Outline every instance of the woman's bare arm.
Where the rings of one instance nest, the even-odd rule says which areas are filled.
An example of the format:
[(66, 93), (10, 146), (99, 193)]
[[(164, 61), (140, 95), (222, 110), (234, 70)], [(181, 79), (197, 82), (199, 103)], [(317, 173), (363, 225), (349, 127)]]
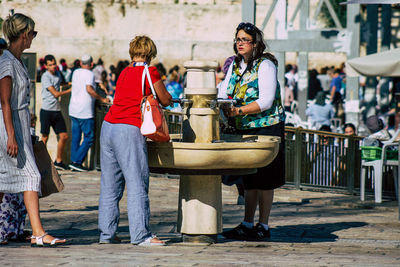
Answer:
[(168, 93), (162, 80), (156, 81), (153, 85), (160, 103), (164, 106), (168, 106), (171, 104), (172, 96)]
[(0, 80), (0, 99), (3, 116), (5, 126), (8, 138), (7, 145), (7, 151), (8, 155), (12, 157), (16, 157), (18, 153), (18, 145), (16, 141), (15, 132), (12, 117), (11, 106), (10, 102), (12, 89), (12, 80), (10, 76), (6, 76)]

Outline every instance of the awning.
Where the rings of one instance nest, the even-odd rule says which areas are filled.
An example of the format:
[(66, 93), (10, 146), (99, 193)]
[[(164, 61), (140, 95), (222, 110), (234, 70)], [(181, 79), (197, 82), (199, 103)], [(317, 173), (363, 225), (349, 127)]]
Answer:
[(346, 72), (347, 76), (359, 76), (360, 74), (366, 76), (372, 76), (395, 77), (400, 77), (400, 48), (386, 51), (365, 56), (351, 59), (346, 62)]
[(350, 0), (348, 1), (339, 3), (342, 5), (345, 4), (400, 4), (400, 1), (398, 0)]

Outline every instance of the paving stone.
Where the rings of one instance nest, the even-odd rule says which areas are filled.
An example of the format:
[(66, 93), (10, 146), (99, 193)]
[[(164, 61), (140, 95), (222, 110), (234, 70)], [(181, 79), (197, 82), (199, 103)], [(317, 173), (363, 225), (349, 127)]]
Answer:
[[(55, 236), (68, 238), (69, 242), (64, 247), (50, 248), (32, 248), (26, 243), (11, 243), (7, 246), (0, 247), (0, 266), (7, 266), (237, 266), (249, 265), (254, 266), (400, 266), (400, 224), (395, 201), (386, 200), (381, 204), (374, 204), (372, 196), (365, 202), (360, 202), (357, 196), (353, 196), (326, 192), (304, 191), (286, 187), (276, 190), (273, 208), (270, 219), (272, 237), (269, 242), (249, 242), (227, 241), (220, 235), (216, 244), (209, 245), (180, 242), (180, 234), (175, 232), (176, 228), (179, 180), (176, 176), (159, 176), (150, 178), (151, 228), (160, 238), (168, 241), (168, 246), (147, 248), (133, 246), (129, 242), (128, 222), (126, 208), (126, 195), (120, 202), (121, 216), (119, 234), (122, 240), (122, 244), (98, 245), (97, 216), (100, 174), (96, 171), (81, 173), (69, 171), (61, 171), (62, 177), (66, 189), (62, 192), (40, 200), (41, 215), (45, 229)], [(236, 226), (243, 218), (244, 206), (236, 205), (237, 195), (235, 187), (222, 186), (224, 229)]]

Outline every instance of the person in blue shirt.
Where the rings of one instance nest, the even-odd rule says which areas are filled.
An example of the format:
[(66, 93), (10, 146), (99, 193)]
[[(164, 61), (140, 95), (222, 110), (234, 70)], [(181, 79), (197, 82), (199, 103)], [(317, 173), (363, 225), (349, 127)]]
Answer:
[(342, 79), (340, 76), (340, 71), (339, 69), (335, 69), (332, 76), (332, 80), (330, 84), (330, 98), (332, 105), (334, 105), (336, 113), (336, 116), (338, 116), (338, 110), (342, 103), (342, 96), (340, 92), (341, 92), (342, 84)]
[(332, 105), (328, 103), (325, 103), (325, 93), (321, 91), (317, 93), (315, 103), (311, 105), (306, 110), (306, 115), (311, 118), (312, 124), (318, 128), (324, 125), (330, 126), (331, 124), (330, 118), (331, 119), (332, 119), (334, 115), (334, 111)]
[[(170, 75), (169, 79), (170, 81), (166, 86), (166, 88), (168, 92), (172, 97), (173, 98), (182, 98), (183, 96), (183, 89), (181, 85), (178, 81), (179, 81), (179, 77), (175, 71), (173, 71)], [(173, 111), (179, 112), (182, 110), (179, 104), (180, 103), (175, 103), (171, 106), (167, 106), (166, 109)]]

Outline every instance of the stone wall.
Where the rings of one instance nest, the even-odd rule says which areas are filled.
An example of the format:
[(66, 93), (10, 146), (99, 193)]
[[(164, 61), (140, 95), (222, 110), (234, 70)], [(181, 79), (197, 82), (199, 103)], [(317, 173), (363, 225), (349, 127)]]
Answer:
[(122, 59), (129, 59), (128, 48), (129, 42), (135, 35), (146, 34), (154, 40), (158, 49), (158, 60), (162, 60), (166, 65), (170, 65), (192, 59), (211, 59), (222, 60), (233, 53), (231, 45), (235, 27), (241, 20), (241, 5), (195, 5), (173, 4), (138, 4), (138, 7), (127, 5), (125, 17), (121, 13), (119, 4), (110, 5), (110, 1), (94, 1), (94, 10), (96, 21), (95, 26), (88, 28), (84, 23), (83, 12), (85, 8), (85, 1), (58, 1), (50, 0), (50, 2), (25, 1), (1, 2), (0, 17), (5, 18), (11, 8), (18, 12), (30, 15), (36, 21), (36, 28), (39, 33), (30, 50), (38, 53), (38, 58), (52, 52), (58, 58), (64, 57), (70, 62), (84, 54), (90, 54), (96, 59), (101, 56), (108, 65)]
[[(49, 53), (54, 54), (58, 59), (65, 58), (69, 63), (85, 54), (91, 54), (95, 60), (101, 56), (107, 66), (113, 64), (122, 59), (129, 59), (128, 48), (129, 42), (135, 35), (146, 34), (154, 40), (158, 49), (158, 55), (156, 61), (162, 61), (168, 69), (175, 64), (181, 65), (184, 61), (192, 59), (209, 60), (216, 60), (222, 64), (225, 58), (233, 54), (232, 41), (236, 26), (241, 22), (241, 0), (233, 0), (124, 0), (125, 6), (125, 16), (122, 15), (120, 3), (111, 4), (112, 0), (98, 0), (92, 1), (94, 6), (95, 26), (90, 28), (85, 25), (83, 14), (87, 0), (16, 0), (10, 1), (0, 0), (0, 17), (4, 19), (8, 15), (10, 9), (30, 15), (36, 22), (36, 28), (39, 33), (29, 51), (38, 53), (38, 59)], [(257, 1), (256, 25), (260, 26), (273, 0)], [(316, 56), (315, 60), (325, 64), (328, 58), (332, 65), (339, 64), (343, 59), (328, 54), (322, 58)], [(265, 39), (274, 39), (274, 21), (273, 16), (264, 32)], [(294, 11), (298, 0), (289, 0), (288, 11), (289, 18)], [(296, 53), (289, 53), (286, 62), (295, 63)], [(317, 0), (312, 0), (312, 7), (316, 4)]]

